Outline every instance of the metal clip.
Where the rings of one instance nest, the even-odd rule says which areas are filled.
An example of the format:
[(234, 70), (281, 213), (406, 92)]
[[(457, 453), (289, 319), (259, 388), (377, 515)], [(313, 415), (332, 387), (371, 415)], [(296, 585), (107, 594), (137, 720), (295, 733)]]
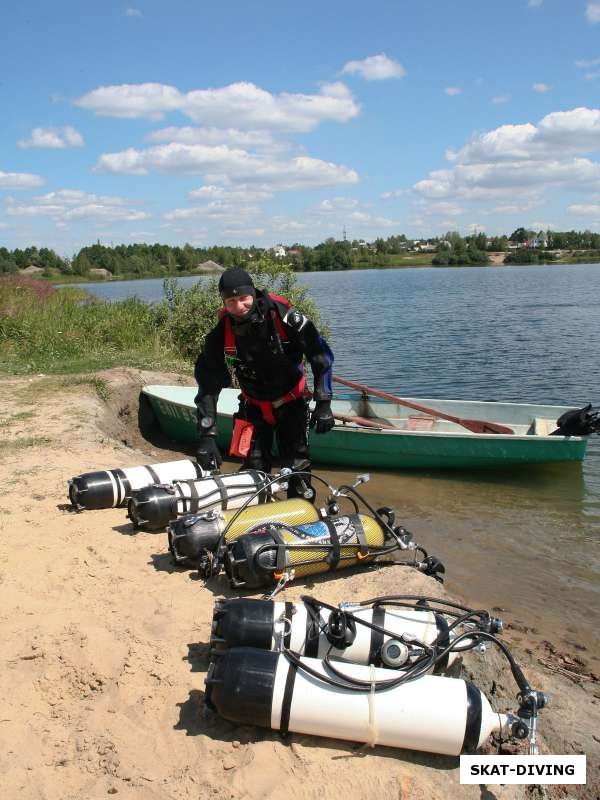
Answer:
[(283, 572), (277, 584), (273, 590), (270, 594), (265, 594), (262, 599), (265, 600), (270, 600), (274, 598), (285, 586), (289, 582), (293, 580), (295, 576), (295, 570), (291, 569)]

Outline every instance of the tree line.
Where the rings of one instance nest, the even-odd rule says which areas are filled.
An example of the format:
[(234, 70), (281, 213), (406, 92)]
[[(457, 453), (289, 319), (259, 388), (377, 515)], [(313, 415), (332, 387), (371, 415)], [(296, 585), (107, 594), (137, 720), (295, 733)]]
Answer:
[[(592, 258), (600, 258), (600, 234), (584, 231), (555, 231), (537, 232), (520, 227), (509, 236), (487, 237), (483, 232), (463, 237), (459, 233), (450, 231), (443, 236), (418, 241), (410, 240), (403, 234), (377, 239), (369, 243), (362, 240), (337, 240), (332, 237), (313, 247), (297, 243), (286, 249), (285, 261), (296, 271), (326, 271), (401, 265), (403, 257), (412, 256), (419, 251), (432, 254), (433, 265), (489, 264), (489, 252), (507, 252), (505, 263), (535, 263), (552, 259), (556, 250), (589, 251)], [(104, 269), (114, 277), (171, 276), (193, 272), (199, 265), (211, 260), (223, 267), (249, 266), (267, 252), (264, 248), (220, 246), (199, 248), (186, 244), (182, 247), (159, 244), (137, 244), (109, 246), (98, 243), (81, 248), (72, 258), (63, 258), (51, 249), (33, 247), (11, 250), (0, 246), (0, 273), (11, 273), (32, 266), (40, 267), (48, 277), (58, 274), (87, 277), (92, 269)]]

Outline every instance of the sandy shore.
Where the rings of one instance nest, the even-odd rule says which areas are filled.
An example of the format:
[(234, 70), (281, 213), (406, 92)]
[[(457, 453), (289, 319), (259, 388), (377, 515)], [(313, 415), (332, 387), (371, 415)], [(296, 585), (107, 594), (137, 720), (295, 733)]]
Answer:
[[(588, 754), (587, 787), (550, 787), (534, 792), (518, 786), (460, 786), (457, 759), (377, 747), (371, 751), (355, 744), (294, 735), (284, 742), (275, 733), (226, 723), (204, 707), (203, 696), (213, 598), (229, 591), (221, 579), (204, 586), (191, 572), (172, 568), (164, 534), (134, 534), (123, 509), (75, 514), (67, 509), (66, 479), (86, 471), (172, 459), (171, 452), (149, 444), (137, 432), (137, 392), (143, 383), (174, 382), (176, 377), (114, 369), (103, 374), (111, 391), (108, 400), (100, 399), (92, 384), (64, 378), (3, 379), (0, 383), (0, 577), (2, 648), (0, 735), (0, 774), (3, 798), (78, 800), (116, 794), (129, 798), (203, 798), (228, 799), (353, 797), (404, 800), (455, 798), (597, 798), (600, 791), (600, 686), (593, 676), (581, 676), (564, 668), (564, 653), (553, 664), (545, 651), (543, 663), (535, 650), (517, 650), (531, 684), (552, 694), (551, 706), (539, 717), (542, 752)], [(443, 587), (407, 568), (388, 567), (313, 583), (310, 591), (331, 601), (401, 591), (440, 595)], [(514, 695), (512, 678), (499, 657), (489, 652), (485, 657), (470, 656), (465, 668), (502, 709), (503, 699)], [(307, 587), (303, 584), (286, 590), (285, 599), (296, 599)]]

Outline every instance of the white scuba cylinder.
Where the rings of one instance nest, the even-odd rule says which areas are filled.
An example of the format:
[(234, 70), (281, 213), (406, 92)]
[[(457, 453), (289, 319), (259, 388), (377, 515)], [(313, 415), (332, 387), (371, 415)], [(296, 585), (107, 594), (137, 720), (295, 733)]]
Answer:
[[(221, 655), (212, 663), (207, 676), (207, 702), (227, 719), (245, 724), (255, 724), (279, 730), (403, 748), (456, 756), (462, 752), (473, 752), (486, 743), (489, 737), (506, 729), (508, 717), (493, 711), (487, 698), (473, 684), (459, 679), (428, 675), (384, 690), (359, 692), (333, 686), (295, 666), (284, 654), (250, 648), (234, 648)], [(366, 682), (390, 680), (398, 677), (398, 673), (387, 669), (355, 664), (343, 664), (343, 673)], [(302, 657), (299, 661), (321, 675), (332, 677), (321, 660)]]
[(74, 477), (68, 481), (70, 502), (79, 510), (110, 508), (124, 505), (132, 492), (154, 483), (167, 484), (177, 480), (200, 479), (209, 473), (201, 468), (196, 462), (189, 459), (183, 459), (176, 461), (90, 472)]
[(270, 477), (262, 472), (250, 470), (228, 474), (212, 474), (197, 480), (178, 480), (169, 485), (161, 485), (153, 484), (132, 492), (128, 505), (128, 514), (136, 526), (151, 530), (165, 527), (169, 522), (186, 513), (201, 513), (216, 509), (225, 510), (239, 508), (248, 501), (248, 506), (254, 506), (271, 499), (273, 492), (281, 489), (277, 483), (267, 487)]
[[(393, 635), (383, 634), (357, 622), (355, 639), (348, 647), (341, 649), (332, 646), (324, 632), (319, 635), (316, 645), (307, 640), (307, 632), (312, 626), (312, 620), (308, 608), (305, 604), (294, 604), (294, 611), (290, 617), (284, 602), (276, 602), (273, 649), (280, 649), (280, 644), (289, 640), (288, 648), (296, 652), (322, 660), (328, 653), (331, 658), (361, 664), (382, 663), (386, 666), (386, 655), (382, 658), (380, 654), (386, 642), (406, 637), (428, 644), (443, 636), (448, 624), (431, 610), (403, 609), (399, 608), (387, 609), (380, 607), (376, 610), (372, 608), (352, 608), (352, 614), (356, 619), (372, 623), (389, 631)], [(321, 607), (319, 613), (319, 626), (322, 631), (327, 623), (331, 612)], [(450, 653), (445, 665), (449, 666), (457, 657), (457, 653)]]
[[(332, 611), (319, 605), (318, 601), (293, 603), (245, 598), (229, 598), (215, 601), (210, 645), (216, 650), (247, 646), (278, 651), (287, 648), (298, 654), (322, 659), (327, 655), (333, 659), (361, 664), (372, 664), (398, 669), (408, 668), (415, 658), (424, 656), (421, 644), (430, 645), (435, 641), (440, 651), (449, 645), (456, 634), (449, 631), (449, 623), (444, 615), (425, 606), (421, 608), (378, 605), (362, 607), (357, 605), (341, 604), (349, 619), (355, 618), (352, 626), (354, 634), (346, 647), (336, 647), (332, 642), (330, 626)], [(458, 657), (457, 652), (450, 652), (436, 666), (436, 671), (446, 670)], [(376, 628), (385, 629), (385, 634)]]

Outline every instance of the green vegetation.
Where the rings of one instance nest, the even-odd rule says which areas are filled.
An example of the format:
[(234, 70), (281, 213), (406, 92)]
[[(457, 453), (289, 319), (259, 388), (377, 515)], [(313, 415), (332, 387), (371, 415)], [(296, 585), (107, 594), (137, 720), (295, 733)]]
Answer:
[(508, 253), (504, 260), (504, 264), (517, 264), (521, 265), (550, 263), (554, 261), (555, 257), (554, 253), (543, 249), (525, 249), (519, 248)]
[(47, 437), (23, 437), (10, 440), (0, 439), (0, 455), (12, 451), (18, 451), (26, 448), (33, 447), (37, 448), (51, 444), (52, 440)]
[(486, 252), (487, 242), (487, 237), (482, 233), (470, 237), (462, 238), (457, 232), (448, 232), (432, 261), (433, 266), (478, 265), (486, 265), (490, 262)]
[[(526, 257), (521, 251), (532, 250), (561, 251), (557, 258), (563, 263), (600, 259), (600, 235), (589, 231), (579, 232), (533, 231), (520, 226), (509, 236), (487, 237), (483, 232), (462, 238), (456, 231), (423, 240), (410, 240), (403, 234), (376, 239), (372, 242), (330, 238), (313, 247), (297, 243), (285, 249), (285, 262), (294, 272), (381, 268), (429, 265), (480, 265), (489, 263), (486, 252), (511, 252), (510, 263), (538, 263), (550, 260), (547, 255), (542, 259)], [(171, 277), (198, 274), (198, 267), (210, 261), (222, 267), (243, 266), (254, 271), (263, 258), (270, 258), (269, 251), (262, 248), (217, 246), (197, 249), (186, 243), (183, 247), (158, 244), (136, 244), (107, 247), (98, 243), (83, 248), (71, 258), (62, 258), (50, 249), (33, 247), (11, 251), (0, 246), (0, 274), (10, 274), (33, 266), (43, 271), (39, 274), (55, 283), (110, 279), (131, 279), (143, 277)]]
[[(148, 304), (135, 298), (113, 303), (95, 299), (79, 288), (56, 289), (45, 281), (6, 275), (0, 279), (0, 372), (15, 374), (48, 373), (83, 373), (116, 366), (169, 370), (189, 373), (207, 332), (214, 326), (221, 303), (215, 278), (206, 285), (196, 285), (188, 289), (179, 288), (174, 280), (166, 280), (164, 286), (165, 299), (158, 303)], [(294, 271), (264, 256), (254, 263), (252, 272), (257, 286), (286, 297), (320, 325), (318, 312), (305, 287), (297, 284)], [(102, 399), (106, 399), (108, 390), (103, 380), (92, 375), (64, 381), (65, 386), (90, 383)]]

